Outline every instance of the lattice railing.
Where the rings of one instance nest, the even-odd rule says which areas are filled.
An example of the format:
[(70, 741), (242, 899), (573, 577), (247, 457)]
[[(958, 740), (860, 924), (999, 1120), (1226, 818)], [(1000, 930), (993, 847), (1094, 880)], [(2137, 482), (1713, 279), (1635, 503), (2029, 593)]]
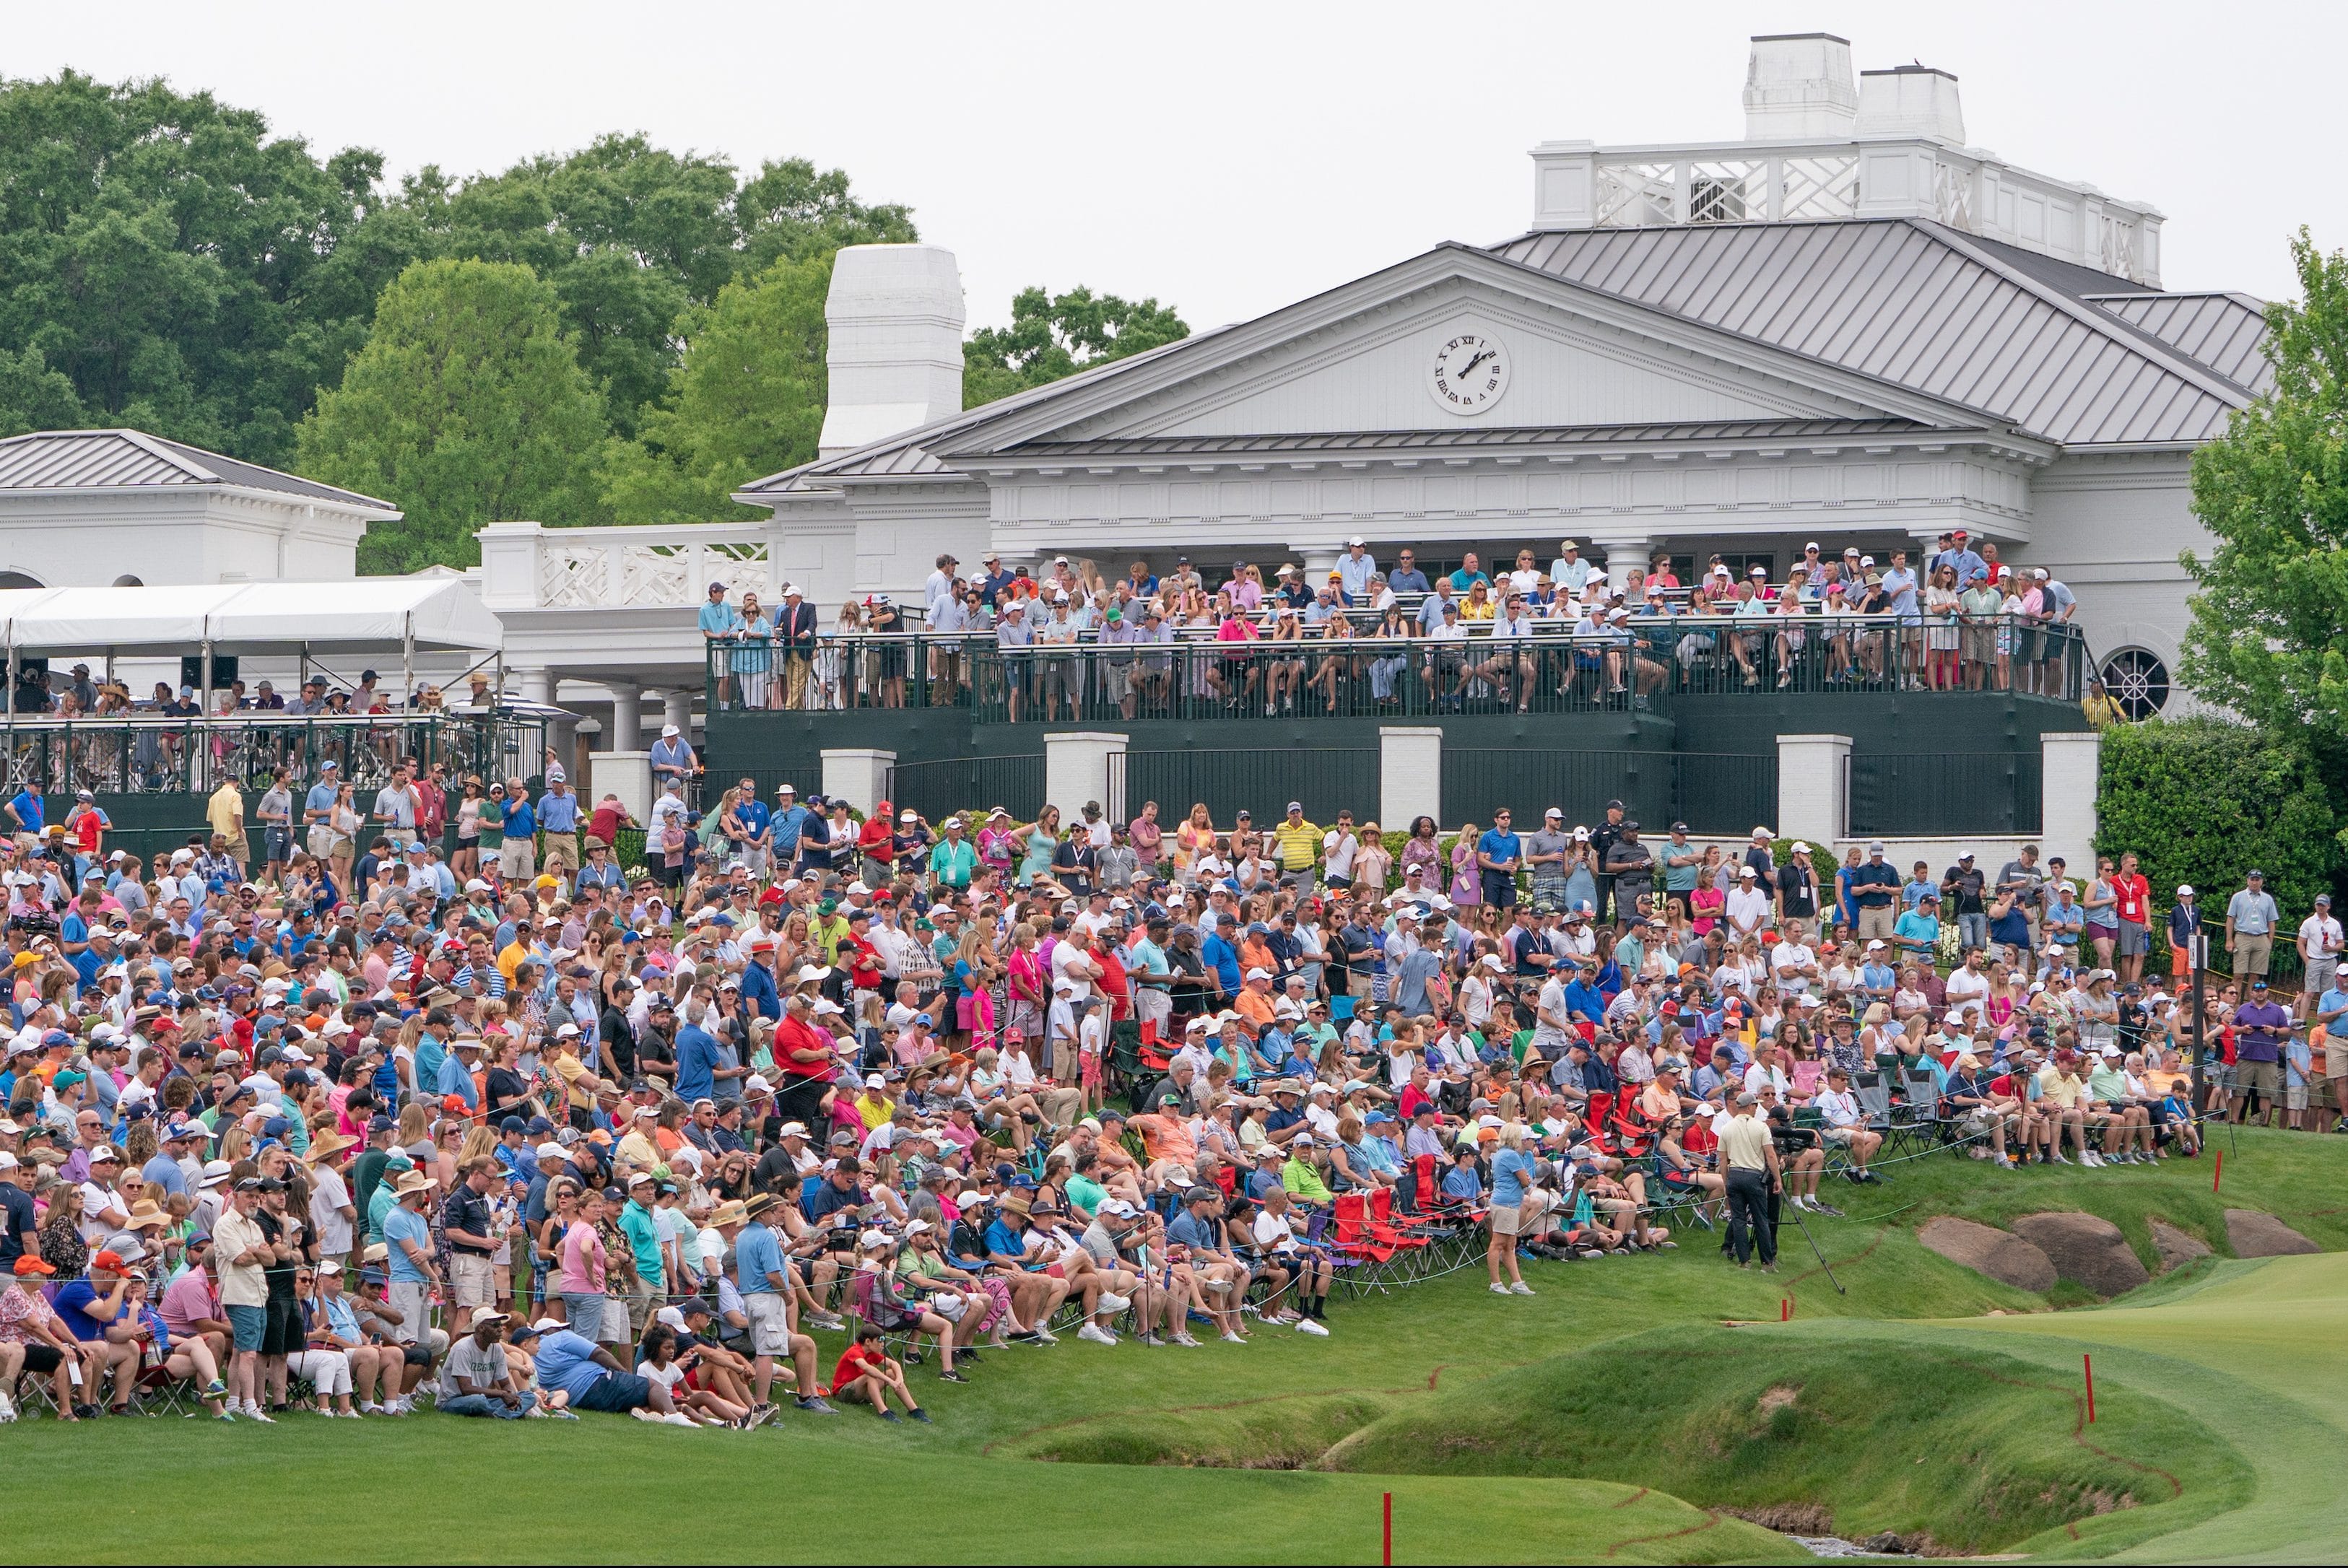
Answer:
[(617, 530), (579, 530), (581, 537), (551, 530), (539, 540), (539, 603), (547, 608), (628, 606), (653, 608), (698, 605), (711, 581), (724, 582), (734, 594), (747, 589), (771, 593), (768, 544), (765, 538), (675, 539), (674, 531), (663, 540), (604, 537)]

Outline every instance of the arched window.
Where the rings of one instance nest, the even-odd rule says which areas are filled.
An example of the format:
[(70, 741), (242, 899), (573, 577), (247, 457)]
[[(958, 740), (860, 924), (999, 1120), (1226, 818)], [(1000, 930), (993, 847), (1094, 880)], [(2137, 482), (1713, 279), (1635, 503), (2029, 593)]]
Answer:
[(0, 589), (39, 589), (47, 586), (31, 576), (17, 571), (0, 571)]
[(2162, 659), (2147, 650), (2130, 647), (2118, 650), (2106, 659), (2101, 671), (2107, 693), (2116, 700), (2130, 720), (2140, 721), (2162, 712), (2171, 692), (2171, 677)]
[(118, 588), (132, 588), (144, 586), (142, 579), (135, 574), (125, 573), (115, 579), (111, 586)]

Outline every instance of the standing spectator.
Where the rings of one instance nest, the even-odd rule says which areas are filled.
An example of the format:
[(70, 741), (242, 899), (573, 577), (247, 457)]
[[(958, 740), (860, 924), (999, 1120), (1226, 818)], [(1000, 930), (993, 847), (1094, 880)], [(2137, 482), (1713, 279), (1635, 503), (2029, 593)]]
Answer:
[(2244, 1121), (2252, 1097), (2260, 1101), (2260, 1125), (2272, 1126), (2281, 1091), (2281, 1057), (2293, 1031), (2291, 1012), (2271, 998), (2268, 979), (2260, 974), (2250, 980), (2248, 989), (2250, 999), (2236, 1010), (2232, 1022), (2237, 1047), (2230, 1119), (2238, 1124)]
[(2327, 893), (2315, 897), (2313, 911), (2299, 928), (2297, 945), (2304, 967), (2300, 1009), (2302, 1020), (2315, 1017), (2317, 1000), (2333, 987), (2338, 975), (2343, 934), (2341, 922), (2332, 917), (2332, 897)]
[(2231, 969), (2239, 987), (2266, 977), (2271, 967), (2273, 934), (2281, 919), (2279, 908), (2272, 896), (2266, 891), (2262, 871), (2254, 868), (2246, 873), (2246, 885), (2230, 898), (2225, 921), (2225, 950), (2232, 956)]
[(1890, 943), (1895, 936), (1895, 911), (1900, 882), (1897, 870), (1885, 860), (1886, 845), (1879, 840), (1868, 845), (1866, 860), (1851, 873), (1849, 883), (1858, 917), (1856, 934), (1862, 941), (1874, 938)]

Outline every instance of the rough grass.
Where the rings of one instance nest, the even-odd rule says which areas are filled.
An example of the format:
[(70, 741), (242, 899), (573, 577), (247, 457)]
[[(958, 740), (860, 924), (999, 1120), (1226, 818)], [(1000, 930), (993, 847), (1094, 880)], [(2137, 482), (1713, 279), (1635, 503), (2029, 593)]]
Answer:
[(1943, 1347), (1928, 1332), (1910, 1343), (1870, 1341), (1856, 1348), (1831, 1337), (1715, 1328), (1661, 1330), (1470, 1386), (1377, 1421), (1337, 1443), (1323, 1462), (1354, 1471), (1503, 1476), (1549, 1474), (1637, 1481), (1707, 1507), (1829, 1522), (1832, 1532), (1857, 1539), (1888, 1531), (1939, 1551), (1998, 1552), (2077, 1521), (2127, 1509), (2164, 1515), (2155, 1528), (2178, 1528), (2225, 1505), (2248, 1489), (2248, 1470), (2205, 1427), (2128, 1389), (2106, 1391), (2089, 1442), (2077, 1389), (2013, 1357)]

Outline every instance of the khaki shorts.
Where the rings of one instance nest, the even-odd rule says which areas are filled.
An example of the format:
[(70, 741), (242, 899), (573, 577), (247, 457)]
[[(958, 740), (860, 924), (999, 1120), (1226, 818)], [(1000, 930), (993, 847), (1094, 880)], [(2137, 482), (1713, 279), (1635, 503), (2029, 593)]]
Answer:
[(2263, 976), (2269, 972), (2274, 939), (2270, 935), (2250, 936), (2238, 935), (2235, 939), (2235, 948), (2231, 955), (2231, 972), (2238, 976)]
[(789, 1332), (788, 1324), (786, 1298), (778, 1294), (764, 1292), (743, 1296), (743, 1303), (749, 1324), (752, 1354), (758, 1356), (783, 1356), (788, 1353)]
[(2257, 1091), (2271, 1098), (2280, 1091), (2281, 1082), (2281, 1067), (2279, 1061), (2257, 1061), (2238, 1060), (2234, 1066), (2233, 1087), (2240, 1091)]
[(1513, 1237), (1519, 1233), (1520, 1208), (1517, 1205), (1495, 1205), (1489, 1209), (1488, 1222), (1493, 1235)]
[(448, 1276), (450, 1304), (455, 1307), (483, 1308), (494, 1307), (495, 1295), (492, 1260), (487, 1255), (461, 1252), (451, 1252)]
[(420, 1343), (428, 1324), (428, 1286), (421, 1282), (394, 1281), (386, 1286), (386, 1300), (401, 1317), (401, 1322), (392, 1327), (391, 1336), (395, 1342), (405, 1345)]

